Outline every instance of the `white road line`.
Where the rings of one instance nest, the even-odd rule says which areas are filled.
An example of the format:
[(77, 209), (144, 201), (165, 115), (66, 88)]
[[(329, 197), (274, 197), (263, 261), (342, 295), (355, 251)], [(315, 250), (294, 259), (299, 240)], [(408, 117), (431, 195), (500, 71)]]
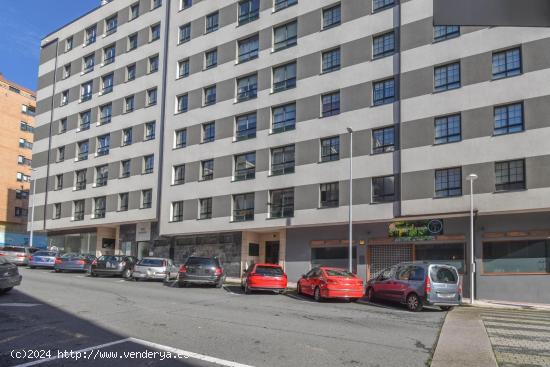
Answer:
[[(96, 349), (100, 349), (127, 342), (128, 342), (133, 338), (125, 338), (127, 339), (123, 339), (116, 341), (95, 346), (83, 349), (76, 351), (73, 352), (75, 353), (82, 353), (94, 350)], [(23, 364), (17, 365), (13, 367), (27, 367), (49, 362), (55, 360), (59, 359), (58, 355), (53, 357), (44, 359), (37, 360)]]
[(251, 367), (253, 366), (238, 363), (217, 358), (186, 351), (179, 349), (139, 339), (133, 338), (129, 338), (129, 340), (137, 344), (156, 349), (161, 350), (175, 354), (183, 355), (190, 358), (223, 366), (230, 367)]
[(41, 304), (22, 303), (0, 303), (0, 307), (31, 307), (40, 306)]

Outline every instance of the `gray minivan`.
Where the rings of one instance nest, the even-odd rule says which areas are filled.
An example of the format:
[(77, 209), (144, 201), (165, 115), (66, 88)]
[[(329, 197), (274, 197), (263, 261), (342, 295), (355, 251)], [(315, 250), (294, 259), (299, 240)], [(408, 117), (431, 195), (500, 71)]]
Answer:
[(395, 265), (384, 270), (376, 277), (367, 282), (366, 291), (367, 298), (371, 302), (377, 299), (382, 299), (399, 302), (406, 305), (410, 311), (420, 311), (425, 306), (438, 306), (443, 310), (451, 310), (453, 306), (460, 305), (462, 297), (461, 281), (457, 269), (449, 265), (426, 262), (407, 262)]

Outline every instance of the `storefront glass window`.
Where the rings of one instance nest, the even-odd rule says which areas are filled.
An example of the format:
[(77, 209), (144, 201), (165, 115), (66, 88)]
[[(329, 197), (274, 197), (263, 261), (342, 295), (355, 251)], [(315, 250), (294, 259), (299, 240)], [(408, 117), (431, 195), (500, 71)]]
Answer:
[(96, 233), (85, 233), (81, 234), (74, 234), (54, 236), (50, 236), (48, 240), (48, 248), (57, 248), (61, 252), (66, 253), (89, 254), (96, 255), (96, 242), (97, 240)]
[(415, 244), (415, 260), (422, 261), (426, 260), (427, 261), (450, 265), (456, 267), (459, 272), (463, 274), (465, 272), (464, 265), (464, 243), (451, 243), (449, 244)]
[(517, 241), (487, 242), (483, 243), (483, 273), (550, 273), (550, 240), (533, 240), (531, 241)]

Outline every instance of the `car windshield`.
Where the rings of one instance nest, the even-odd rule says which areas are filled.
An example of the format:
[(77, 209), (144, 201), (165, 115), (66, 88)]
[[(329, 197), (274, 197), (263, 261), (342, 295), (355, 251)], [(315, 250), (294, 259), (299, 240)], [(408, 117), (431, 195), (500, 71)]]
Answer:
[(277, 267), (261, 266), (257, 266), (254, 273), (266, 276), (282, 276), (284, 273), (282, 269), (283, 268)]
[(56, 253), (51, 251), (39, 251), (35, 253), (34, 252), (34, 256), (47, 256), (51, 257), (56, 256)]
[(165, 261), (161, 259), (141, 259), (143, 260), (139, 261), (137, 265), (146, 266), (157, 267), (161, 267), (165, 266)]
[(443, 266), (438, 266), (436, 265), (431, 267), (430, 272), (430, 276), (433, 282), (435, 283), (456, 284), (458, 281), (458, 275), (455, 270), (449, 267)]
[(97, 260), (102, 261), (108, 262), (106, 261), (113, 262), (118, 262), (122, 261), (122, 256), (121, 256), (103, 255)]
[(355, 275), (345, 270), (337, 269), (325, 269), (327, 276), (336, 277), (355, 277)]
[(61, 256), (63, 258), (73, 258), (78, 256), (78, 254), (74, 253), (68, 253)]
[(206, 258), (192, 257), (188, 259), (186, 265), (191, 266), (195, 265), (210, 266), (216, 266), (216, 263), (214, 259)]
[(8, 246), (3, 246), (5, 247), (0, 247), (0, 251), (18, 252), (25, 252), (25, 248), (24, 247)]

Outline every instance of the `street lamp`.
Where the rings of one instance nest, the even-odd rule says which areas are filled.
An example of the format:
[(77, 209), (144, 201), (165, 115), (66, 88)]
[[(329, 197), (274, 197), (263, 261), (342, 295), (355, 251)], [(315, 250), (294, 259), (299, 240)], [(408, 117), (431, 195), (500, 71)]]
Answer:
[(470, 261), (470, 304), (473, 304), (474, 300), (474, 283), (475, 271), (474, 238), (474, 190), (473, 192), (474, 185), (474, 181), (478, 179), (478, 177), (476, 174), (472, 173), (465, 179), (470, 182)]
[(31, 171), (31, 175), (32, 181), (31, 180), (33, 192), (32, 194), (31, 213), (30, 234), (29, 243), (30, 241), (30, 247), (33, 247), (34, 230), (33, 225), (34, 227), (34, 218), (36, 190), (36, 180), (35, 175), (36, 169), (32, 169)]
[(353, 204), (353, 188), (352, 184), (353, 174), (353, 129), (349, 127), (346, 127), (350, 137), (350, 144), (349, 148), (350, 152), (349, 169), (349, 238), (348, 242), (349, 248), (349, 272), (352, 273), (353, 271), (353, 254), (352, 235), (353, 223), (352, 225), (353, 216), (352, 212)]

